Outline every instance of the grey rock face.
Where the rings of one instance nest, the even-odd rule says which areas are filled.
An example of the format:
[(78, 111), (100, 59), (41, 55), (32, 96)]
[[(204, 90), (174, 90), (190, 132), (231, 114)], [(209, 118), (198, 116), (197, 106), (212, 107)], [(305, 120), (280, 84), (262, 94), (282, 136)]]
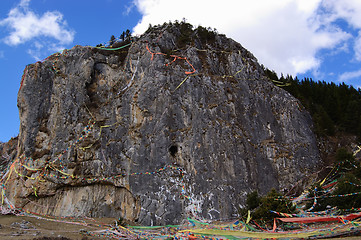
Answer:
[(142, 36), (129, 47), (114, 51), (77, 46), (60, 54), (53, 55), (44, 61), (27, 66), (23, 83), (18, 95), (18, 103), (21, 121), (16, 168), (21, 171), (21, 175), (12, 174), (6, 192), (7, 196), (16, 206), (43, 214), (63, 216), (120, 217), (146, 225), (157, 225), (179, 223), (189, 215), (212, 219), (227, 219), (237, 217), (237, 209), (244, 204), (247, 192), (258, 190), (262, 195), (274, 188), (281, 190), (290, 186), (315, 168), (320, 161), (315, 138), (311, 130), (311, 120), (298, 101), (285, 91), (273, 85), (265, 76), (263, 70), (252, 55), (238, 43), (221, 35), (216, 35), (212, 43), (201, 42), (195, 33), (192, 43), (181, 49), (176, 46), (180, 34), (177, 28), (154, 29)]
[(12, 138), (7, 142), (6, 143), (0, 142), (0, 170), (1, 172), (5, 172), (6, 169), (9, 164), (10, 163), (15, 160), (17, 154), (17, 150), (18, 138), (16, 137), (14, 138)]

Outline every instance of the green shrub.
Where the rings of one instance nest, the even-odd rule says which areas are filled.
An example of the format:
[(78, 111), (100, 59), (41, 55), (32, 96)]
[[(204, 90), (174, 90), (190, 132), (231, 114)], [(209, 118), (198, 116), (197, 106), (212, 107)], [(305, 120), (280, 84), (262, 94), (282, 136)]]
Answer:
[(182, 48), (184, 47), (192, 41), (192, 39), (191, 37), (193, 33), (193, 26), (189, 23), (185, 22), (185, 20), (181, 21), (180, 23), (176, 21), (176, 26), (179, 26), (180, 31), (180, 35), (177, 38), (177, 43), (176, 41), (177, 47)]
[(254, 213), (253, 214), (253, 219), (259, 219), (266, 222), (271, 223), (275, 217), (278, 217), (278, 215), (270, 211), (273, 211), (285, 213), (295, 213), (296, 211), (296, 207), (287, 199), (283, 197), (283, 195), (278, 192), (274, 189), (272, 189), (267, 195), (261, 198), (259, 207), (255, 209)]
[(245, 218), (249, 209), (252, 213), (251, 212), (252, 220), (265, 222), (271, 224), (274, 218), (279, 216), (271, 211), (286, 213), (296, 213), (296, 207), (292, 205), (292, 204), (288, 199), (284, 198), (282, 194), (278, 193), (275, 189), (272, 189), (267, 195), (263, 197), (259, 197), (257, 191), (252, 192), (247, 195), (246, 204), (246, 208), (240, 209), (240, 215)]
[(356, 193), (361, 192), (360, 181), (355, 175), (351, 173), (347, 173), (346, 175), (339, 180), (336, 190), (331, 194), (335, 195), (329, 200), (331, 206), (335, 206), (339, 209), (343, 209), (347, 210), (353, 208), (360, 208), (361, 206), (361, 195)]
[(259, 196), (258, 197), (258, 193), (257, 191), (253, 191), (252, 193), (247, 194), (247, 198), (246, 203), (248, 209), (251, 210), (252, 210), (258, 207), (260, 203), (260, 199), (261, 200)]
[(216, 32), (215, 32), (208, 28), (208, 29), (204, 27), (200, 26), (196, 29), (197, 34), (200, 39), (201, 42), (204, 43), (210, 43), (208, 44), (214, 43), (216, 34)]

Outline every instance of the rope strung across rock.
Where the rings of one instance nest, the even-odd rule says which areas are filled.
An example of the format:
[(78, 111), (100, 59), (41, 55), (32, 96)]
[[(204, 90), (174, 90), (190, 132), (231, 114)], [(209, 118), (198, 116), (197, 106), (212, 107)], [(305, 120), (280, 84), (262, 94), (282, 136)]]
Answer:
[[(182, 57), (175, 55), (170, 55), (173, 59), (171, 62), (166, 64), (166, 66), (168, 66), (172, 63), (179, 59), (181, 60), (185, 60), (192, 69), (194, 71), (185, 71), (185, 74), (191, 74), (196, 72), (196, 70), (193, 66), (188, 60), (186, 57)], [(148, 43), (146, 43), (146, 47), (147, 51), (151, 54), (151, 62), (154, 58), (154, 55), (160, 55), (167, 56), (167, 54), (159, 52), (152, 52), (149, 48)]]
[(291, 86), (291, 83), (287, 83), (280, 81), (272, 79), (271, 79), (274, 84), (279, 87), (284, 87)]
[[(126, 174), (124, 173), (116, 175), (105, 177), (91, 177), (93, 178), (88, 177), (78, 176), (64, 172), (64, 171), (57, 168), (53, 165), (50, 164), (45, 166), (42, 168), (32, 168), (20, 163), (20, 159), (16, 159), (11, 165), (6, 181), (2, 184), (3, 190), (13, 171), (20, 177), (25, 177), (34, 180), (42, 176), (47, 177), (45, 176), (65, 179), (67, 178), (78, 179), (86, 181), (94, 182), (105, 181), (124, 177), (129, 176), (152, 175), (160, 173), (165, 171), (169, 169), (174, 170), (180, 172), (181, 178), (183, 183), (184, 173), (183, 169), (179, 167), (172, 164), (163, 167), (154, 171), (139, 172), (135, 173)], [(20, 173), (16, 168), (17, 163), (26, 169), (33, 171), (41, 171), (47, 169), (45, 168), (50, 168), (55, 171), (59, 173), (64, 176), (59, 176), (52, 174), (44, 173), (40, 175), (35, 178), (29, 177)], [(184, 184), (182, 184), (182, 194), (185, 198), (190, 199), (190, 196), (185, 195), (185, 191)]]
[(127, 47), (132, 45), (134, 43), (132, 42), (130, 43), (125, 45), (117, 48), (113, 48), (99, 47), (95, 47), (93, 48), (104, 50), (116, 51)]
[[(100, 126), (99, 136), (98, 137), (93, 143), (88, 146), (84, 147), (80, 147), (78, 148), (84, 151), (87, 149), (91, 148), (98, 140), (100, 140), (102, 132), (103, 127), (104, 128), (108, 128), (113, 126), (117, 124), (119, 124), (119, 122), (116, 122), (116, 123), (108, 125)], [(94, 126), (93, 124), (92, 129)]]
[(192, 74), (194, 75), (189, 75), (185, 77), (183, 81), (177, 86), (173, 92), (177, 90), (187, 79), (193, 76), (196, 76), (200, 74)]

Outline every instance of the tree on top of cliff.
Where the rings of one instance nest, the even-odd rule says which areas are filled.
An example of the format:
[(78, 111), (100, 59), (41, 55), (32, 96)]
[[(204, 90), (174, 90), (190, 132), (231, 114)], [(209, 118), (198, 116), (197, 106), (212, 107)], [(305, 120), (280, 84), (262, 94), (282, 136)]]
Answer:
[(109, 42), (109, 45), (113, 45), (115, 43), (116, 39), (114, 35), (112, 35)]

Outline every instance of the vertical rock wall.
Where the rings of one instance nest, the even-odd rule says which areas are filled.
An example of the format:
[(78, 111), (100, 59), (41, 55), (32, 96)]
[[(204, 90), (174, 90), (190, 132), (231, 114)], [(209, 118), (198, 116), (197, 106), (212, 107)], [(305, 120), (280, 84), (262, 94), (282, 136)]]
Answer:
[(216, 35), (212, 43), (202, 42), (195, 31), (191, 43), (180, 49), (177, 45), (180, 33), (179, 28), (153, 29), (127, 47), (117, 50), (108, 50), (77, 46), (60, 54), (53, 55), (44, 61), (27, 66), (18, 98), (18, 103), (21, 121), (17, 159), (12, 166), (18, 173), (12, 172), (7, 182), (6, 197), (17, 207), (48, 215), (65, 216), (120, 217), (146, 225), (180, 223), (186, 216), (195, 215), (209, 219), (227, 219), (236, 217), (247, 193), (257, 189), (262, 195), (274, 188), (281, 190), (290, 186), (315, 168), (320, 161), (314, 135), (311, 130), (311, 120), (298, 101), (285, 91), (273, 85), (266, 77), (256, 59), (238, 43), (221, 35)]

